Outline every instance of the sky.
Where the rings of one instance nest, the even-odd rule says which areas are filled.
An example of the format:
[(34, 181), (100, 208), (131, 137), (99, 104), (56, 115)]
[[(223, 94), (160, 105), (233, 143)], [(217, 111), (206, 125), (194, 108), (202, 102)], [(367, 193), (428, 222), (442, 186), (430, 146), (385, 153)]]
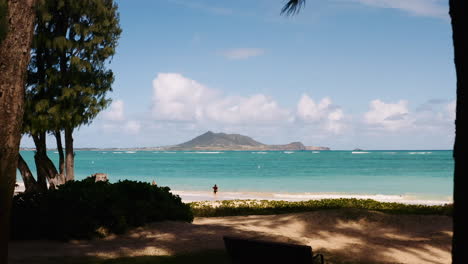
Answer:
[[(114, 102), (89, 125), (80, 127), (74, 134), (75, 147), (154, 147), (181, 143), (207, 131), (245, 134), (265, 144), (281, 144), (298, 141), (310, 146), (326, 146), (332, 149), (452, 149), (454, 138), (455, 101), (456, 80), (447, 0), (309, 0), (299, 14), (291, 17), (279, 15), (284, 0), (246, 0), (226, 1), (204, 0), (118, 0), (122, 32), (116, 52), (109, 66), (115, 74), (114, 90), (108, 95)], [(21, 145), (26, 148), (35, 146), (30, 138), (24, 137)], [(49, 138), (48, 147), (55, 147), (54, 138)]]

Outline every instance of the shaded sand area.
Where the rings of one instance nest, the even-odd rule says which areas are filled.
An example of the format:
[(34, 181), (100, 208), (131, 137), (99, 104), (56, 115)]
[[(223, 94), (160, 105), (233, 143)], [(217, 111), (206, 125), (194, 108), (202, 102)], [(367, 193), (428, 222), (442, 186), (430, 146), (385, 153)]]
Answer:
[(127, 256), (168, 255), (212, 249), (224, 249), (222, 235), (230, 235), (310, 245), (317, 252), (324, 253), (325, 257), (333, 263), (351, 262), (360, 263), (450, 263), (451, 257), (452, 218), (447, 216), (391, 215), (379, 212), (353, 209), (341, 209), (279, 215), (263, 215), (196, 218), (193, 224), (177, 222), (168, 222), (154, 223), (131, 231), (124, 235), (117, 236), (111, 235), (106, 238), (88, 241), (72, 241), (67, 243), (44, 241), (13, 241), (10, 247), (10, 263), (33, 263), (36, 256), (44, 258), (58, 256), (97, 256), (107, 258), (113, 258)]

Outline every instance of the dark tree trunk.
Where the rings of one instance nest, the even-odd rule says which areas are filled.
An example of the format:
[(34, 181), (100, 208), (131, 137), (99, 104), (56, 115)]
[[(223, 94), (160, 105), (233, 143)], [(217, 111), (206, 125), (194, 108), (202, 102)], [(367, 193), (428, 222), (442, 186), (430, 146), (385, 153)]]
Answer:
[(46, 143), (46, 132), (34, 134), (32, 136), (34, 140), (36, 147), (36, 153), (34, 157), (37, 171), (37, 176), (39, 184), (41, 190), (47, 190), (46, 180), (48, 181), (50, 189), (54, 189), (59, 185), (65, 183), (65, 177), (57, 172), (57, 170), (54, 164), (50, 159), (47, 154)]
[(72, 135), (73, 131), (73, 128), (65, 128), (65, 145), (66, 159), (65, 163), (66, 177), (66, 181), (70, 181), (74, 180), (74, 160), (73, 139)]
[(17, 167), (22, 177), (25, 188), (25, 192), (33, 192), (38, 190), (38, 188), (37, 183), (32, 174), (29, 168), (29, 167), (22, 157), (21, 154), (19, 154)]
[[(51, 176), (48, 174), (49, 170), (47, 167), (48, 163), (44, 160), (48, 159), (46, 149), (46, 138), (45, 131), (41, 133), (37, 133), (31, 135), (34, 141), (36, 148), (36, 152), (34, 158), (36, 166), (37, 176), (37, 180), (40, 190), (43, 191), (47, 190), (47, 179)], [(52, 176), (55, 177), (55, 175)]]
[(57, 150), (59, 155), (59, 172), (56, 176), (55, 182), (55, 186), (57, 186), (65, 183), (66, 182), (65, 169), (65, 161), (64, 152), (62, 144), (61, 133), (58, 129), (54, 133), (54, 135), (56, 139), (57, 146)]
[(0, 263), (7, 263), (8, 257), (8, 243), (10, 232), (10, 214), (12, 198), (16, 179), (16, 169), (18, 161), (19, 146), (20, 142), (24, 100), (25, 75), (29, 60), (35, 12), (34, 13), (35, 0), (8, 0), (8, 32), (5, 38), (0, 44)]
[(454, 204), (453, 227), (452, 263), (457, 264), (464, 264), (468, 263), (468, 202), (468, 197), (466, 190), (468, 183), (468, 164), (465, 153), (468, 149), (468, 128), (466, 105), (468, 102), (467, 94), (468, 62), (468, 56), (467, 52), (468, 44), (468, 36), (466, 27), (468, 18), (467, 0), (449, 0), (450, 10), (450, 14), (452, 21), (453, 39), (455, 64), (457, 80), (457, 95), (456, 118), (455, 125), (456, 131), (454, 149), (453, 153), (455, 162), (454, 181)]
[(54, 133), (54, 135), (56, 139), (57, 150), (59, 155), (59, 173), (63, 175), (64, 173), (64, 168), (65, 164), (64, 157), (64, 153), (62, 143), (61, 135), (61, 131), (60, 130), (56, 130)]

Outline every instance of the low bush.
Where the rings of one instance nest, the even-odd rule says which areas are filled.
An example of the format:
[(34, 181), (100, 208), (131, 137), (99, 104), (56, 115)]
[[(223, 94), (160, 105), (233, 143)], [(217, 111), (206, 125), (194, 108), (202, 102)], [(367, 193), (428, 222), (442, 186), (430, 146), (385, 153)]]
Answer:
[(169, 220), (175, 220), (191, 222), (193, 217), (190, 207), (182, 202), (179, 196), (173, 195), (168, 187), (158, 187), (145, 183), (125, 180), (116, 183), (98, 182), (93, 177), (78, 181), (72, 181), (60, 186), (57, 190), (52, 190), (42, 193), (23, 193), (14, 197), (12, 212), (12, 239), (56, 239), (89, 238), (102, 235), (109, 232), (119, 234), (131, 227), (141, 226), (150, 222)]
[(435, 215), (452, 215), (453, 209), (453, 204), (432, 206), (424, 205), (413, 205), (397, 203), (380, 202), (369, 199), (352, 199), (327, 199), (303, 201), (292, 202), (288, 201), (256, 200), (228, 200), (216, 202), (194, 202), (190, 203), (194, 215), (207, 217), (222, 216), (247, 215), (255, 215), (278, 214), (334, 209), (348, 208), (372, 210), (395, 214), (412, 214)]

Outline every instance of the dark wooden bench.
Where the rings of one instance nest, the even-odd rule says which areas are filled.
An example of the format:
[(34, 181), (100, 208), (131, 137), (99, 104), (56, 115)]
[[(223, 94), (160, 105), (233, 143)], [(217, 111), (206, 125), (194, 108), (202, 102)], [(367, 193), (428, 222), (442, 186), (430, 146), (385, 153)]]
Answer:
[(313, 255), (311, 246), (266, 241), (233, 237), (227, 236), (223, 237), (226, 250), (233, 264), (263, 264), (261, 263), (270, 264), (304, 264), (323, 263), (323, 257), (321, 254)]

